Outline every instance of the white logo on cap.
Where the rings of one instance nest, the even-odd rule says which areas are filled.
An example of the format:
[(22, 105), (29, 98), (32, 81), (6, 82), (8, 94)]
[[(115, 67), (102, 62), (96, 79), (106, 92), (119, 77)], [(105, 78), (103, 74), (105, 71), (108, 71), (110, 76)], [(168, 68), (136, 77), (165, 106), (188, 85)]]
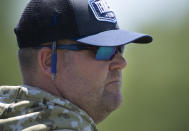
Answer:
[(115, 15), (113, 11), (110, 7), (107, 1), (105, 0), (89, 0), (88, 2), (90, 7), (91, 7), (92, 10), (96, 18), (100, 21), (105, 21), (115, 23), (117, 22)]

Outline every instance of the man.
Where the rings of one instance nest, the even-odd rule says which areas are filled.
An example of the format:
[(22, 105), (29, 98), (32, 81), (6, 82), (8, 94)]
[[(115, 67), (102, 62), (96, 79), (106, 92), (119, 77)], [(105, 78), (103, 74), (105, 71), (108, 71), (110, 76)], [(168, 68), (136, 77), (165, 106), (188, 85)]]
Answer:
[(113, 111), (119, 107), (122, 99), (120, 91), (121, 87), (121, 70), (126, 66), (126, 62), (122, 55), (125, 45), (129, 43), (148, 43), (152, 41), (152, 37), (148, 35), (132, 32), (124, 31), (119, 29), (115, 15), (105, 0), (31, 0), (25, 9), (15, 30), (19, 48), (18, 56), (23, 80), (23, 85), (19, 86), (2, 86), (0, 89), (0, 126), (2, 131), (20, 131), (18, 130), (28, 131), (97, 131), (96, 125), (107, 117)]

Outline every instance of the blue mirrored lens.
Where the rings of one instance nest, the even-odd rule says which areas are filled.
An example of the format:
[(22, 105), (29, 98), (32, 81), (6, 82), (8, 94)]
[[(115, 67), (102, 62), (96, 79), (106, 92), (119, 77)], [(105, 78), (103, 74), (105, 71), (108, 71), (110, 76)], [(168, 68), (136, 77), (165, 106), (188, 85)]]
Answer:
[(99, 47), (99, 48), (96, 54), (96, 60), (111, 60), (114, 56), (116, 51), (116, 47)]

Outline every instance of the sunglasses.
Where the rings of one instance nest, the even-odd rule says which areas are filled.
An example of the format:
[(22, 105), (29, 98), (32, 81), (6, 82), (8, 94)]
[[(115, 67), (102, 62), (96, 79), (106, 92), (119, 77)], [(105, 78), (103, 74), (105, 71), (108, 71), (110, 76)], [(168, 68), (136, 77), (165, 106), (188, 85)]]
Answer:
[[(70, 45), (56, 45), (56, 49), (64, 49), (76, 51), (85, 50), (89, 50), (95, 53), (96, 55), (96, 60), (104, 60), (109, 61), (107, 60), (112, 60), (114, 57), (118, 52), (122, 55), (124, 51), (124, 45), (118, 46), (113, 46), (109, 47), (105, 46), (99, 46), (85, 45), (77, 44), (74, 44)], [(43, 47), (48, 47), (52, 48), (52, 46), (40, 46)]]
[(52, 49), (52, 61), (51, 66), (52, 66), (51, 70), (52, 74), (52, 80), (54, 80), (56, 72), (56, 66), (57, 62), (56, 49), (64, 49), (76, 51), (84, 50), (88, 50), (92, 51), (96, 53), (96, 60), (104, 60), (109, 61), (107, 60), (112, 60), (116, 54), (116, 53), (120, 53), (122, 55), (124, 51), (124, 45), (118, 46), (109, 46), (111, 47), (105, 46), (96, 46), (80, 44), (64, 45), (56, 45), (56, 43), (54, 40), (52, 46), (42, 46), (32, 47), (35, 48), (40, 48), (47, 47)]
[[(97, 46), (77, 44), (74, 44), (70, 45), (56, 45), (56, 49), (65, 49), (75, 51), (85, 50), (89, 50), (95, 53), (96, 55), (95, 59), (98, 60), (106, 60), (104, 61), (112, 60), (114, 57), (118, 52), (122, 55), (123, 55), (124, 49), (124, 45), (118, 46), (109, 46), (111, 47), (105, 46)], [(38, 48), (47, 47), (52, 48), (52, 46), (37, 46), (39, 47), (35, 47)]]

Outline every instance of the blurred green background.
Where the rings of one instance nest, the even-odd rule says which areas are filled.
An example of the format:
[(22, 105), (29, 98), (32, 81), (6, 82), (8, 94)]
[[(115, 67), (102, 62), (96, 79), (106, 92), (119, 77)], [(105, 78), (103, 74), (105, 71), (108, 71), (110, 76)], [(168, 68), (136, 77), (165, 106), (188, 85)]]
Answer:
[[(146, 45), (132, 44), (126, 46), (125, 56), (128, 64), (124, 71), (123, 85), (122, 92), (124, 98), (122, 106), (111, 114), (108, 118), (98, 125), (99, 131), (189, 131), (189, 68), (188, 52), (189, 48), (189, 0), (140, 0), (142, 1), (134, 0), (117, 0), (110, 2), (117, 15), (120, 26), (123, 29), (151, 34), (154, 38), (154, 43)], [(21, 84), (21, 78), (17, 58), (17, 44), (13, 29), (16, 25), (21, 14), (28, 0), (1, 0), (0, 5), (0, 85), (16, 85)]]

